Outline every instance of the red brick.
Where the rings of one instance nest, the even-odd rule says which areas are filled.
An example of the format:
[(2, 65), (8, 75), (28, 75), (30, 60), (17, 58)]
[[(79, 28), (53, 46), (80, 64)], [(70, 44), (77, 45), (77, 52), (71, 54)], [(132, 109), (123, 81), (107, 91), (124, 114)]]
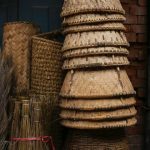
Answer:
[(128, 32), (130, 33), (126, 33), (127, 40), (130, 42), (136, 42), (136, 33), (134, 33)]
[(133, 135), (142, 134), (143, 133), (143, 129), (140, 127), (137, 126), (134, 126), (126, 128), (126, 131), (127, 135)]
[(135, 77), (137, 75), (137, 71), (131, 67), (127, 67), (126, 71), (127, 71), (128, 76), (133, 77)]
[(142, 144), (143, 138), (142, 139), (141, 135), (133, 135), (128, 137), (129, 140), (129, 144), (138, 144), (136, 143), (141, 144)]
[(130, 52), (128, 57), (129, 57), (130, 60), (134, 59), (132, 60), (138, 59), (139, 53), (138, 55), (138, 50), (134, 48), (131, 47), (129, 52)]
[(146, 95), (146, 89), (144, 88), (138, 88), (137, 93), (138, 97), (140, 98), (144, 98)]
[(138, 24), (147, 24), (147, 17), (145, 16), (138, 16)]
[(142, 6), (146, 6), (147, 2), (146, 0), (138, 0), (138, 4)]
[(146, 26), (144, 25), (134, 25), (132, 26), (133, 32), (138, 33), (146, 33)]
[(126, 4), (128, 4), (130, 0), (121, 0), (121, 3)]
[(137, 70), (137, 77), (140, 78), (146, 78), (146, 70)]
[(141, 7), (134, 5), (132, 5), (130, 9), (130, 14), (133, 15), (141, 15), (142, 16), (147, 14), (147, 10), (146, 7)]
[(148, 42), (147, 41), (147, 34), (146, 33), (144, 34), (138, 34), (137, 37), (137, 42), (144, 43)]
[(125, 24), (137, 24), (137, 16), (133, 15), (127, 15), (126, 18), (127, 18), (125, 22)]
[(130, 9), (129, 5), (124, 4), (123, 7), (127, 15), (128, 13), (129, 15)]
[(135, 88), (142, 88), (146, 86), (146, 80), (137, 78), (132, 78), (131, 80), (134, 87)]

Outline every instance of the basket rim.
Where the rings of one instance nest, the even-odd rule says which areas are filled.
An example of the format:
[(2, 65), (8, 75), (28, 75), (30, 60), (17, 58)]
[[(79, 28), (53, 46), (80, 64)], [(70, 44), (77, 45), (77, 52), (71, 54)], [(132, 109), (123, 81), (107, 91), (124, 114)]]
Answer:
[(32, 41), (34, 39), (39, 40), (45, 42), (51, 43), (55, 44), (59, 46), (63, 46), (63, 43), (56, 41), (55, 41), (48, 39), (44, 38), (45, 35), (56, 34), (60, 34), (61, 32), (56, 30), (56, 31), (47, 32), (45, 33), (39, 34), (32, 36)]
[(2, 25), (4, 26), (16, 24), (29, 24), (39, 28), (41, 27), (37, 24), (29, 21), (14, 21), (10, 22), (7, 22)]

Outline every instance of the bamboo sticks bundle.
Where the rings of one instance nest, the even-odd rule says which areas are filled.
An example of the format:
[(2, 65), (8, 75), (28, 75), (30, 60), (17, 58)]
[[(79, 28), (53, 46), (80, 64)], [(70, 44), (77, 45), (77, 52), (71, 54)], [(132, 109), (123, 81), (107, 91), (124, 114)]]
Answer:
[(4, 57), (3, 53), (0, 53), (0, 111), (1, 109), (0, 118), (0, 149), (2, 150), (7, 146), (5, 141), (6, 139), (8, 128), (9, 120), (8, 113), (7, 115), (6, 108), (9, 100), (9, 96), (11, 87), (12, 75), (13, 69), (12, 65), (11, 60), (9, 57), (7, 58)]

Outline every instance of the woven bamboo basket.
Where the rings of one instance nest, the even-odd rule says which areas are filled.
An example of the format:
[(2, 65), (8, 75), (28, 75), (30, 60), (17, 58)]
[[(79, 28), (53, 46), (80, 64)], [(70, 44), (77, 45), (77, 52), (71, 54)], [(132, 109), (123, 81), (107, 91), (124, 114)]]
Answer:
[[(59, 109), (57, 105), (58, 99), (58, 95), (56, 98), (55, 96), (57, 95), (31, 95), (31, 101), (30, 99), (32, 106), (32, 110), (39, 111), (41, 118), (39, 118), (40, 120), (41, 125), (40, 126), (42, 133), (46, 136), (51, 136), (53, 140), (55, 147), (59, 150), (61, 148), (63, 140), (63, 128), (59, 123), (60, 118), (59, 115)], [(32, 112), (33, 116), (36, 120), (34, 113), (38, 114), (36, 112)], [(43, 144), (43, 148), (47, 146), (46, 145), (44, 146)]]
[(116, 128), (129, 127), (134, 125), (138, 122), (137, 121), (135, 117), (129, 117), (131, 118), (122, 119), (115, 121), (117, 120), (111, 121), (84, 121), (86, 120), (82, 121), (84, 120), (79, 121), (75, 120), (70, 120), (66, 119), (62, 120), (61, 121), (60, 123), (64, 126), (68, 128), (81, 129), (101, 129), (112, 128)]
[(63, 26), (71, 26), (78, 25), (82, 25), (86, 24), (84, 25), (90, 24), (88, 25), (98, 23), (115, 22), (124, 22), (126, 19), (123, 15), (119, 14), (109, 14), (111, 13), (106, 14), (106, 13), (104, 14), (94, 13), (91, 13), (87, 14), (80, 14), (67, 17), (65, 17), (62, 23)]
[(74, 49), (85, 48), (93, 47), (106, 46), (121, 46), (128, 47), (129, 45), (129, 44), (124, 33), (123, 32), (111, 31), (97, 31), (93, 32), (87, 32), (77, 33), (69, 34), (66, 36), (62, 50), (65, 51)]
[(70, 129), (68, 132), (64, 148), (62, 149), (65, 150), (129, 150), (127, 139), (125, 134), (124, 129), (117, 129), (105, 130), (107, 129), (93, 131), (81, 130)]
[(66, 34), (81, 32), (94, 31), (108, 31), (106, 30), (111, 31), (111, 30), (118, 31), (126, 31), (126, 29), (124, 25), (122, 23), (114, 22), (110, 23), (111, 22), (107, 23), (102, 23), (104, 24), (100, 23), (92, 25), (84, 25), (72, 26), (64, 28), (63, 33)]
[(127, 49), (126, 48), (118, 47), (98, 47), (94, 48), (88, 48), (78, 49), (66, 51), (63, 53), (63, 57), (66, 58), (71, 58), (85, 56), (101, 55), (106, 55), (104, 54), (110, 55), (108, 54), (112, 54), (116, 55), (114, 54), (128, 55), (129, 53)]
[(133, 117), (135, 116), (137, 112), (135, 108), (135, 107), (131, 106), (133, 107), (122, 108), (121, 110), (121, 108), (117, 109), (113, 109), (109, 110), (109, 109), (104, 111), (100, 110), (96, 111), (86, 111), (72, 110), (62, 109), (60, 115), (61, 118), (64, 119), (70, 119), (75, 121), (76, 120), (80, 120), (97, 121), (107, 121), (111, 120), (110, 121), (114, 120), (125, 119), (129, 117)]
[(118, 56), (114, 55), (111, 55), (107, 56), (93, 56), (79, 57), (68, 59), (65, 60), (63, 65), (63, 69), (73, 69), (84, 68), (101, 67), (118, 66), (122, 66), (129, 65), (129, 62), (127, 57), (125, 56)]
[(107, 98), (116, 96), (127, 95), (131, 95), (135, 94), (135, 92), (131, 83), (125, 70), (121, 70), (118, 68), (119, 69), (100, 70), (91, 71), (89, 70), (80, 71), (80, 70), (73, 71), (69, 71), (67, 74), (62, 87), (60, 94), (62, 97), (69, 98), (93, 98), (91, 99), (98, 98)]
[(87, 111), (106, 110), (111, 109), (124, 108), (135, 105), (136, 103), (136, 101), (134, 97), (125, 98), (125, 97), (123, 98), (119, 98), (103, 99), (61, 99), (59, 105), (62, 109), (79, 110)]
[(61, 87), (62, 81), (62, 68), (61, 70), (62, 64), (62, 52), (61, 54), (62, 43), (60, 42), (61, 36), (59, 32), (57, 30), (56, 32), (52, 32), (39, 35), (33, 37), (32, 42), (32, 57), (31, 76), (31, 89), (32, 93), (42, 95), (49, 95), (53, 94), (54, 95), (58, 95), (59, 92)]
[(15, 77), (13, 94), (23, 94), (28, 92), (29, 88), (29, 84), (30, 68), (30, 59), (31, 41), (31, 37), (36, 34), (40, 32), (40, 28), (37, 26), (31, 23), (23, 22), (13, 22), (5, 24), (3, 30), (4, 30), (3, 37), (3, 49), (6, 56), (10, 56), (12, 57), (12, 61), (15, 67), (14, 75)]
[(69, 0), (65, 0), (63, 6), (61, 16), (63, 17), (72, 15), (80, 13), (97, 12), (107, 12), (111, 13), (113, 12), (123, 14), (125, 14), (125, 12), (121, 5), (120, 0), (97, 0), (99, 1), (95, 0), (74, 0), (76, 1)]

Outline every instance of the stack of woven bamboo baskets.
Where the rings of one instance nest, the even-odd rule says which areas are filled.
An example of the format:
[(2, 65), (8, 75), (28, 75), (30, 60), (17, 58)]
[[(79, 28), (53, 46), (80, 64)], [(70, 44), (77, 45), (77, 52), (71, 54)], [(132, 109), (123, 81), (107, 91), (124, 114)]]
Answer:
[[(125, 19), (124, 15), (125, 13), (119, 0), (69, 0), (65, 0), (64, 3), (62, 13), (64, 30), (63, 31), (66, 36), (62, 50), (64, 59), (63, 69), (68, 71), (66, 76), (60, 93), (61, 97), (60, 105), (61, 109), (60, 118), (61, 116), (61, 124), (66, 127), (78, 129), (91, 129), (122, 128), (134, 125), (137, 123), (135, 116), (137, 112), (134, 106), (136, 102), (134, 96), (135, 92), (126, 72), (124, 66), (129, 64), (127, 57), (129, 44), (124, 34), (125, 30), (123, 23)], [(80, 149), (79, 144), (78, 147)]]

